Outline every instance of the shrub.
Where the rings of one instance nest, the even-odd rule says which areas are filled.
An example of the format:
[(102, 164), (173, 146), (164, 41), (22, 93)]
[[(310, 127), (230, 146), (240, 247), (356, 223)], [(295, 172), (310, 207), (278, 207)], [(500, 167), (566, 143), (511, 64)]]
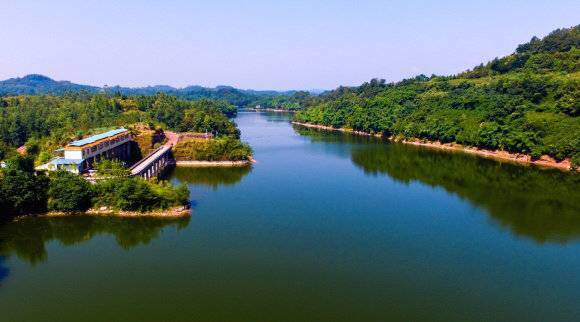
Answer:
[(237, 139), (229, 137), (223, 137), (225, 138), (211, 139), (193, 139), (181, 141), (175, 146), (173, 151), (175, 159), (179, 161), (234, 161), (247, 160), (250, 158), (252, 151), (250, 147), (246, 144)]
[(98, 206), (105, 206), (120, 210), (131, 211), (149, 211), (157, 209), (165, 209), (172, 206), (185, 205), (188, 201), (189, 192), (185, 186), (181, 186), (177, 188), (165, 182), (157, 183), (146, 181), (140, 178), (132, 177), (134, 178), (118, 178), (101, 181), (95, 185), (94, 203)]
[(54, 211), (72, 212), (77, 211), (84, 211), (90, 208), (92, 204), (92, 198), (93, 190), (91, 184), (81, 177), (77, 175), (64, 171), (58, 171), (50, 174), (50, 181), (48, 191), (48, 209)]
[(11, 216), (40, 213), (46, 210), (47, 206), (47, 200), (48, 178), (43, 175), (35, 175), (31, 168), (28, 158), (18, 158), (7, 161), (7, 167), (3, 172), (0, 178), (0, 192), (2, 211), (0, 212), (5, 220)]
[(130, 172), (123, 164), (120, 160), (111, 160), (105, 159), (95, 164), (95, 168), (97, 171), (97, 175), (101, 177), (110, 177), (108, 178), (124, 177), (129, 176)]

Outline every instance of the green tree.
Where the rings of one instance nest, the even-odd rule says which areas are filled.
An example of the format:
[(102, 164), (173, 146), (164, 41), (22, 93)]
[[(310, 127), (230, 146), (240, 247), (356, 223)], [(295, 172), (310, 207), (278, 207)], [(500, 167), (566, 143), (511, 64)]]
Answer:
[(93, 200), (95, 206), (106, 206), (117, 210), (134, 211), (148, 211), (158, 209), (165, 209), (172, 206), (185, 205), (188, 203), (189, 192), (186, 186), (175, 187), (166, 182), (150, 182), (137, 177), (132, 177), (128, 178), (117, 178), (100, 181), (94, 186), (95, 191)]
[(90, 208), (93, 193), (91, 184), (81, 177), (77, 175), (64, 171), (58, 171), (50, 174), (50, 181), (48, 191), (48, 209), (52, 211), (61, 211), (65, 212), (84, 211)]
[(100, 177), (116, 178), (121, 177), (125, 177), (130, 175), (130, 171), (125, 167), (121, 161), (117, 160), (111, 160), (105, 159), (101, 161), (96, 163), (94, 167), (97, 171), (97, 175)]
[(210, 109), (198, 108), (194, 107), (185, 111), (184, 119), (179, 129), (184, 132), (205, 132), (210, 133), (216, 136), (231, 136), (239, 139), (240, 133), (235, 124), (231, 121), (223, 114), (219, 110), (211, 108)]
[(20, 171), (28, 173), (33, 173), (34, 171), (34, 161), (31, 157), (27, 156), (22, 156), (18, 155), (6, 161), (6, 167), (5, 171), (7, 172), (16, 171)]
[(2, 198), (2, 215), (4, 219), (17, 215), (22, 215), (39, 213), (47, 210), (47, 192), (49, 179), (44, 175), (36, 175), (31, 168), (30, 158), (17, 157), (7, 161), (7, 167), (2, 172), (0, 176), (0, 195)]
[(392, 84), (386, 84), (379, 80), (372, 80), (357, 87), (348, 88), (342, 87), (326, 93), (311, 101), (308, 107), (295, 114), (296, 121), (349, 129), (403, 139), (422, 139), (444, 142), (455, 142), (480, 148), (505, 150), (511, 152), (532, 154), (536, 158), (546, 154), (558, 160), (570, 158), (575, 165), (580, 154), (580, 104), (580, 80), (578, 76), (580, 55), (580, 25), (572, 28), (557, 30), (543, 39), (534, 38), (530, 43), (521, 45), (515, 53), (478, 66), (472, 70), (455, 76), (443, 77), (421, 75)]

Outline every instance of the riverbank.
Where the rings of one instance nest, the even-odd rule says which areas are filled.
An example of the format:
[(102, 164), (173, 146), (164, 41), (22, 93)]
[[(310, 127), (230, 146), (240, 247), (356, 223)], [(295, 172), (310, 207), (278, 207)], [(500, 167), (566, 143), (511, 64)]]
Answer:
[(253, 112), (268, 112), (287, 113), (294, 113), (297, 112), (293, 110), (279, 109), (268, 108), (262, 109), (250, 108), (246, 108), (240, 111)]
[(241, 161), (175, 161), (175, 165), (179, 167), (243, 167), (252, 164), (252, 161), (246, 160)]
[(254, 158), (249, 160), (231, 161), (176, 161), (176, 166), (181, 167), (241, 167), (250, 165), (255, 162)]
[[(173, 208), (156, 210), (146, 212), (130, 211), (119, 211), (106, 207), (92, 208), (84, 212), (69, 213), (67, 212), (59, 212), (55, 211), (37, 215), (39, 217), (55, 217), (78, 216), (91, 216), (126, 217), (144, 217), (167, 218), (177, 218), (191, 216), (191, 208), (188, 206), (178, 206)], [(16, 218), (17, 221), (19, 218)]]
[[(539, 158), (534, 160), (530, 155), (499, 150), (489, 150), (466, 146), (456, 143), (443, 143), (436, 141), (432, 141), (416, 139), (415, 140), (399, 139), (392, 137), (385, 137), (379, 134), (374, 134), (350, 129), (336, 128), (329, 126), (298, 122), (293, 121), (292, 124), (305, 127), (323, 130), (336, 131), (352, 134), (366, 136), (371, 136), (385, 138), (391, 141), (418, 146), (442, 150), (463, 152), (487, 158), (523, 164), (533, 165), (541, 167), (558, 169), (566, 171), (572, 170), (572, 164), (570, 159), (558, 161), (548, 155), (544, 155)], [(580, 172), (580, 169), (574, 170)]]

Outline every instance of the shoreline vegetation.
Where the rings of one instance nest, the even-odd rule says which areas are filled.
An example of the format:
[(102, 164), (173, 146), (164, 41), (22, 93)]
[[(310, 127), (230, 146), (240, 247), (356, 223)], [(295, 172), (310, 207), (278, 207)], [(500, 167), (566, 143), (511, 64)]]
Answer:
[(137, 177), (128, 177), (127, 172), (118, 161), (106, 162), (98, 164), (99, 170), (105, 169), (110, 177), (93, 183), (76, 174), (61, 170), (48, 173), (34, 171), (31, 158), (19, 157), (9, 160), (6, 168), (0, 172), (0, 209), (3, 209), (0, 219), (11, 219), (17, 217), (33, 215), (59, 215), (71, 214), (133, 216), (183, 216), (185, 211), (190, 210), (189, 191), (186, 185), (174, 185), (167, 181), (147, 180)]
[[(106, 92), (67, 92), (42, 95), (0, 92), (0, 191), (0, 219), (4, 219), (53, 211), (78, 212), (99, 209), (146, 213), (184, 206), (189, 202), (189, 191), (186, 186), (176, 187), (165, 181), (148, 182), (133, 178), (123, 178), (124, 169), (96, 169), (103, 175), (120, 177), (116, 179), (105, 179), (92, 186), (80, 177), (65, 173), (44, 174), (36, 171), (34, 165), (43, 164), (54, 158), (56, 149), (73, 140), (114, 127), (127, 126), (135, 137), (135, 152), (126, 163), (131, 164), (162, 144), (171, 145), (176, 166), (201, 167), (233, 167), (249, 165), (253, 162), (251, 147), (240, 140), (240, 130), (231, 118), (237, 114), (237, 106), (247, 106), (247, 111), (293, 113), (293, 124), (319, 129), (386, 138), (392, 141), (429, 148), (463, 152), (494, 159), (578, 172), (580, 163), (580, 25), (569, 28), (555, 30), (543, 39), (533, 38), (527, 43), (519, 45), (512, 54), (477, 66), (470, 70), (451, 76), (422, 75), (395, 83), (374, 79), (357, 87), (342, 87), (314, 96), (302, 91), (255, 96), (249, 104), (234, 104), (232, 100), (170, 95), (164, 92), (151, 95), (128, 95)], [(38, 75), (18, 80), (45, 83), (51, 81)]]
[[(177, 132), (166, 130), (156, 129), (155, 134), (161, 139), (151, 140), (152, 135), (141, 129), (139, 135), (135, 136), (135, 140), (138, 141), (139, 149), (144, 150), (141, 146), (144, 145), (149, 153), (156, 147), (162, 144), (171, 146), (175, 161), (172, 163), (176, 166), (195, 167), (218, 167), (245, 166), (254, 163), (251, 153), (251, 147), (239, 139), (228, 137), (215, 137), (209, 133), (181, 132)], [(142, 155), (150, 154), (141, 152)], [(148, 134), (148, 137), (142, 138)]]
[[(127, 167), (146, 156), (162, 145), (171, 146), (176, 161), (189, 161), (179, 165), (228, 166), (250, 163), (252, 150), (250, 146), (240, 140), (240, 131), (230, 118), (236, 114), (236, 107), (224, 101), (204, 99), (198, 100), (185, 100), (165, 94), (157, 94), (153, 96), (127, 96), (98, 93), (72, 93), (61, 96), (44, 95), (0, 96), (0, 179), (0, 220), (10, 220), (19, 216), (58, 215), (75, 215), (131, 217), (177, 217), (190, 215), (189, 191), (186, 185), (175, 186), (168, 182), (131, 177)], [(134, 139), (131, 143), (131, 154), (122, 159), (104, 160), (95, 164), (94, 182), (90, 183), (83, 176), (63, 171), (48, 172), (36, 171), (35, 165), (42, 164), (55, 157), (55, 150), (71, 141), (118, 126), (129, 128)]]
[(543, 155), (538, 159), (533, 159), (531, 155), (519, 153), (515, 153), (499, 150), (490, 150), (466, 146), (456, 143), (442, 143), (438, 141), (431, 141), (423, 139), (407, 139), (392, 137), (386, 137), (380, 134), (376, 134), (344, 128), (336, 128), (329, 126), (314, 124), (293, 121), (292, 124), (309, 128), (328, 131), (336, 131), (356, 135), (382, 138), (394, 142), (435, 149), (460, 152), (477, 155), (478, 156), (497, 160), (514, 162), (515, 163), (533, 165), (548, 168), (553, 168), (566, 171), (576, 171), (580, 172), (580, 168), (573, 169), (571, 161), (569, 158), (559, 161), (547, 155)]
[(178, 141), (173, 147), (172, 151), (177, 165), (187, 165), (191, 166), (202, 165), (227, 166), (237, 164), (249, 164), (252, 160), (252, 150), (250, 146), (242, 141), (238, 138), (228, 137), (220, 137), (216, 138), (188, 138)]
[(412, 144), (441, 149), (456, 150), (494, 158), (563, 169), (580, 167), (580, 24), (574, 27), (555, 30), (542, 39), (535, 37), (528, 42), (518, 46), (512, 54), (479, 65), (470, 70), (449, 76), (423, 75), (389, 84), (385, 80), (374, 79), (357, 87), (340, 87), (332, 91), (321, 94), (310, 105), (294, 114), (294, 121), (325, 126), (334, 129), (346, 129), (355, 134), (366, 133), (373, 134)]

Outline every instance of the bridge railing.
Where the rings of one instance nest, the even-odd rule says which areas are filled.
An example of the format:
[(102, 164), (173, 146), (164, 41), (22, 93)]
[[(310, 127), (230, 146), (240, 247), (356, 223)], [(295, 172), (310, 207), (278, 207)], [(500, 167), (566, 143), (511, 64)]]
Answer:
[(131, 171), (132, 171), (137, 167), (143, 163), (149, 160), (149, 158), (165, 147), (166, 146), (160, 146), (139, 161), (137, 162), (128, 169)]

